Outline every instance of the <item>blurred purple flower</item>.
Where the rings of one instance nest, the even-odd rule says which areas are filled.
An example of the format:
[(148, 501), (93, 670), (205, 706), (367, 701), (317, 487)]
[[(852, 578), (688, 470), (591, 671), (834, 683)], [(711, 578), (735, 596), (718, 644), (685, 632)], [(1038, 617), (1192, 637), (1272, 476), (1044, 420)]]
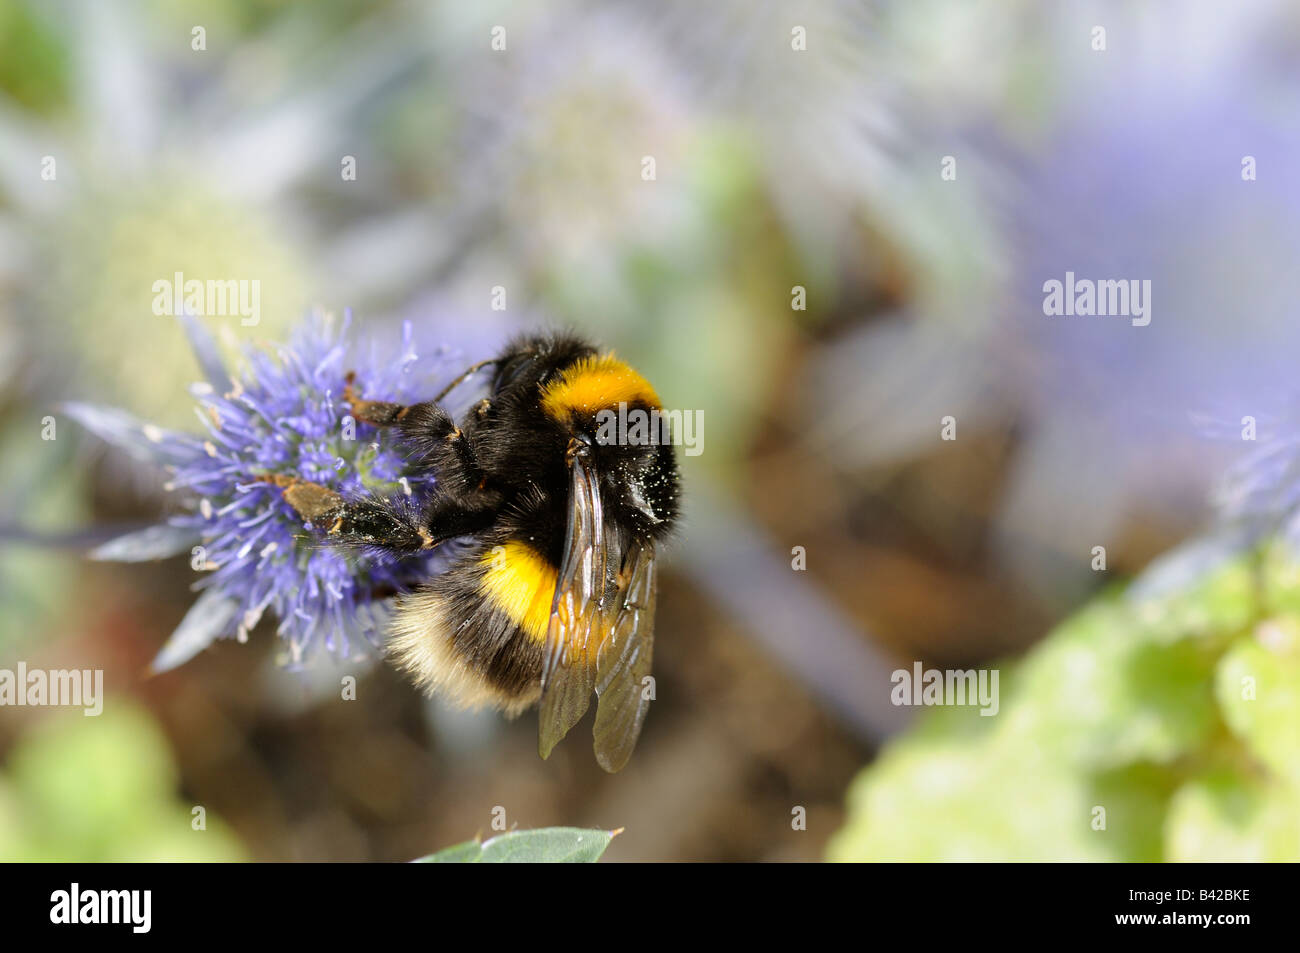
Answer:
[[(1260, 419), (1254, 440), (1241, 442), (1248, 450), (1227, 469), (1215, 490), (1214, 501), (1221, 524), (1240, 533), (1248, 544), (1270, 536), (1277, 536), (1300, 548), (1300, 422), (1295, 413), (1296, 405), (1293, 401), (1289, 412), (1274, 412)], [(1230, 436), (1241, 441), (1239, 429)]]
[[(949, 413), (971, 432), (995, 433), (1012, 451), (990, 522), (989, 545), (1001, 567), (1048, 605), (1062, 608), (1097, 584), (1086, 553), (1105, 543), (1113, 565), (1123, 565), (1169, 534), (1193, 533), (1206, 517), (1205, 496), (1234, 454), (1232, 443), (1210, 440), (1203, 423), (1211, 414), (1242, 450), (1260, 446), (1239, 437), (1243, 417), (1265, 418), (1290, 388), (1300, 336), (1293, 312), (1300, 289), (1300, 190), (1285, 170), (1300, 162), (1300, 125), (1290, 104), (1297, 92), (1294, 56), (1275, 42), (1288, 28), (1272, 3), (1228, 27), (1212, 5), (1195, 4), (1178, 24), (1159, 24), (1143, 41), (1096, 56), (1076, 42), (1091, 22), (1063, 13), (1047, 21), (1040, 40), (1085, 50), (1064, 58), (1054, 108), (1031, 136), (995, 125), (970, 131), (962, 150), (982, 159), (980, 182), (952, 191), (986, 226), (989, 289), (955, 315), (922, 299), (830, 346), (811, 374), (817, 404), (833, 408), (809, 428), (816, 447), (859, 469), (937, 448), (940, 420)], [(1050, 316), (1044, 311), (1046, 281), (1064, 281), (1068, 272), (1081, 279), (1149, 281), (1147, 324), (1135, 324), (1135, 316)], [(1134, 35), (1138, 23), (1122, 29), (1117, 6), (1110, 35)], [(1242, 465), (1262, 481), (1266, 471)]]
[(194, 569), (206, 572), (194, 588), (203, 592), (153, 663), (155, 672), (179, 666), (216, 639), (234, 635), (241, 643), (265, 613), (275, 616), (293, 666), (321, 647), (339, 658), (364, 658), (379, 650), (390, 597), (436, 571), (439, 556), (399, 561), (378, 552), (353, 557), (316, 543), (296, 512), (284, 500), (278, 480), (301, 479), (327, 486), (351, 500), (367, 492), (417, 499), (431, 487), (429, 477), (408, 471), (406, 459), (389, 434), (350, 418), (340, 400), (348, 371), (355, 372), (357, 389), (368, 397), (407, 403), (427, 398), (460, 362), (444, 348), (417, 348), (411, 323), (405, 321), (397, 347), (354, 348), (347, 337), (349, 323), (315, 314), (299, 326), (288, 345), (268, 351), (248, 349), (246, 368), (233, 383), (201, 325), (186, 318), (187, 331), (208, 380), (191, 387), (206, 436), (170, 431), (140, 422), (122, 411), (83, 404), (67, 405), (68, 413), (97, 435), (141, 459), (164, 466), (170, 476), (165, 488), (185, 494), (185, 509), (162, 524), (118, 538), (93, 551), (93, 558), (124, 561), (164, 558), (191, 549)]

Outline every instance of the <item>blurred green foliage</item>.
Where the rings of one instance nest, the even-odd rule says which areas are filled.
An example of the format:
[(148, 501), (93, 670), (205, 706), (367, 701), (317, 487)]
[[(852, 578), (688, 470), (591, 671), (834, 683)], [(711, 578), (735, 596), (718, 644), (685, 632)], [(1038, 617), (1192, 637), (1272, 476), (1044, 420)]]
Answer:
[(1224, 564), (1187, 589), (1146, 600), (1111, 590), (1061, 625), (1013, 669), (1003, 670), (1000, 713), (983, 718), (974, 707), (931, 709), (850, 787), (848, 821), (827, 848), (831, 860), (1186, 861), (1300, 860), (1300, 567), (1279, 547)]
[(15, 0), (0, 0), (0, 90), (12, 97), (15, 102), (28, 109), (38, 112), (52, 111), (65, 104), (68, 91), (67, 51), (56, 31), (32, 12), (26, 5)]
[(108, 698), (101, 716), (88, 717), (79, 711), (53, 715), (22, 735), (0, 776), (0, 859), (9, 862), (70, 862), (235, 861), (245, 859), (241, 845), (221, 821), (206, 811), (205, 830), (193, 830), (191, 808), (176, 797), (177, 772), (165, 737), (145, 711), (121, 698)]
[[(0, 484), (5, 490), (0, 508), (0, 526), (17, 523), (34, 534), (57, 534), (75, 530), (87, 521), (85, 470), (73, 466), (72, 440), (32, 441), (46, 425), (42, 417), (34, 415), (0, 422)], [(81, 558), (77, 552), (33, 544), (0, 546), (0, 659), (11, 660), (43, 637), (48, 628), (61, 629), (76, 608), (76, 602), (67, 598), (69, 579), (75, 579)]]
[(85, 378), (78, 393), (104, 403), (118, 403), (133, 412), (161, 424), (193, 428), (193, 408), (189, 401), (176, 399), (190, 383), (202, 377), (183, 329), (171, 316), (153, 313), (154, 281), (171, 281), (178, 272), (187, 279), (249, 274), (259, 283), (256, 324), (220, 318), (200, 318), (230, 359), (247, 343), (274, 340), (308, 307), (306, 267), (273, 220), (254, 207), (220, 196), (182, 174), (170, 179), (155, 169), (147, 181), (86, 187), (81, 200), (73, 204), (38, 237), (48, 260), (51, 278), (32, 293), (45, 314), (63, 315), (75, 323), (75, 350), (70, 350), (68, 324), (53, 323), (42, 329), (41, 354), (51, 367), (72, 363)]

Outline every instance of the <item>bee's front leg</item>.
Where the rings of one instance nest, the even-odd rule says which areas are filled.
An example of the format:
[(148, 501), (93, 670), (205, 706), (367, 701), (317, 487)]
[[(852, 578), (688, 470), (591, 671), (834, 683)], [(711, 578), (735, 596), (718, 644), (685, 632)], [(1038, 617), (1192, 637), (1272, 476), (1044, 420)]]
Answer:
[(398, 553), (413, 553), (431, 548), (442, 541), (429, 531), (419, 513), (397, 502), (371, 498), (348, 502), (336, 491), (310, 481), (292, 480), (283, 486), (283, 498), (306, 522), (324, 531), (330, 541), (346, 545), (371, 546)]
[(378, 427), (395, 427), (404, 434), (418, 435), (432, 430), (443, 436), (455, 428), (453, 419), (433, 401), (407, 405), (386, 401), (375, 401), (361, 398), (356, 389), (354, 372), (348, 372), (343, 393), (343, 400), (350, 408), (355, 418)]
[[(435, 470), (444, 481), (458, 484), (465, 489), (484, 486), (486, 475), (480, 465), (469, 436), (435, 400), (408, 405), (362, 399), (355, 392), (353, 375), (349, 374), (343, 397), (350, 406), (356, 418), (379, 427), (392, 427), (398, 430), (402, 443), (413, 451), (423, 464)], [(489, 402), (483, 399), (472, 412), (476, 421), (484, 417)]]
[(412, 506), (403, 498), (386, 499), (370, 497), (348, 502), (334, 490), (309, 481), (280, 479), (275, 482), (282, 487), (284, 500), (307, 522), (324, 533), (323, 541), (345, 547), (378, 549), (398, 555), (411, 555), (431, 549), (449, 539), (479, 531), (491, 522), (491, 511), (467, 508), (459, 501), (442, 498), (431, 500), (422, 508)]

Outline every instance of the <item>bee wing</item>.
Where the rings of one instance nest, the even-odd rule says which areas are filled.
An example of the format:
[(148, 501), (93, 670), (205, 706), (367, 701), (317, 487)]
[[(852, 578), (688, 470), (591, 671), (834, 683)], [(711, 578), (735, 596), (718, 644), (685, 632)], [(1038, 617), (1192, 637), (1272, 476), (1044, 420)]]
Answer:
[(612, 614), (612, 624), (597, 654), (596, 689), (599, 698), (594, 728), (594, 749), (598, 762), (606, 771), (615, 772), (624, 767), (636, 743), (650, 702), (643, 681), (651, 671), (656, 595), (656, 555), (653, 541), (635, 541), (628, 549), (619, 576), (619, 597), (617, 612)]
[(544, 759), (587, 710), (595, 683), (595, 658), (607, 626), (602, 601), (606, 583), (606, 563), (603, 520), (597, 475), (587, 459), (579, 456), (572, 461), (565, 548), (555, 590), (543, 655), (542, 692), (540, 705), (539, 752)]

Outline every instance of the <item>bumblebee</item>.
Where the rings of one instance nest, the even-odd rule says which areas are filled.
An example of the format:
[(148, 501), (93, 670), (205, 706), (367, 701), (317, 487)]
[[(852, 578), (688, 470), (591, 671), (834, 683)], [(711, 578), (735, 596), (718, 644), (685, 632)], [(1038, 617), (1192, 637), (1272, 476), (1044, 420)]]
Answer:
[[(594, 751), (599, 764), (610, 773), (623, 768), (635, 745), (649, 704), (655, 609), (657, 545), (673, 530), (678, 514), (679, 478), (672, 441), (612, 441), (598, 429), (602, 412), (662, 409), (652, 385), (626, 363), (569, 333), (517, 337), (500, 356), (471, 367), (432, 400), (406, 406), (359, 395), (350, 376), (343, 397), (355, 419), (396, 431), (413, 467), (434, 473), (434, 491), (418, 507), (403, 499), (365, 498), (349, 500), (317, 484), (296, 481), (283, 489), (286, 501), (330, 542), (409, 557), (456, 538), (468, 543), (447, 570), (397, 598), (387, 640), (391, 656), (422, 687), (464, 707), (494, 707), (512, 716), (539, 703), (539, 752), (544, 759), (586, 711), (595, 691)], [(458, 423), (440, 404), (451, 390), (485, 367), (493, 368), (488, 395), (469, 408)]]

